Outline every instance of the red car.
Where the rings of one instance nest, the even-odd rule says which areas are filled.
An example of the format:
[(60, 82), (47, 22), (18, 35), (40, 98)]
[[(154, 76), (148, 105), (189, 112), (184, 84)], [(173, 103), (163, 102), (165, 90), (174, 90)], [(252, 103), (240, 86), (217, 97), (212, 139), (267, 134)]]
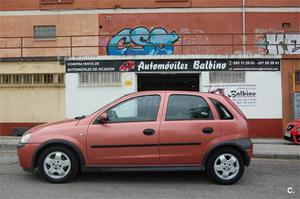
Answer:
[(247, 121), (243, 114), (229, 98), (221, 94), (177, 91), (147, 91), (126, 95), (107, 105), (89, 116), (53, 123), (46, 124), (32, 128), (24, 134), (19, 143), (17, 151), (21, 166), (26, 170), (32, 170), (37, 167), (42, 176), (48, 181), (57, 183), (68, 181), (75, 177), (79, 170), (83, 171), (99, 169), (116, 169), (120, 170), (131, 168), (146, 170), (176, 169), (205, 170), (210, 178), (220, 184), (231, 184), (239, 180), (244, 171), (244, 167), (249, 165), (252, 154), (252, 143), (249, 138)]
[(120, 72), (121, 71), (129, 71), (134, 69), (135, 67), (135, 62), (133, 61), (128, 61), (124, 63), (119, 67)]
[(290, 141), (296, 144), (300, 144), (300, 119), (297, 119), (288, 124), (286, 130), (284, 134), (284, 139), (288, 141)]

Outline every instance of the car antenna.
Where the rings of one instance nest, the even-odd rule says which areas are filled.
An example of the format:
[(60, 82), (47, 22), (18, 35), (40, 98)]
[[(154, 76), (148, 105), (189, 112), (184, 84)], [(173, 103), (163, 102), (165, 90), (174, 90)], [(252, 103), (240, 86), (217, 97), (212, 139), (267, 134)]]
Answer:
[(208, 92), (209, 93), (211, 89), (212, 86), (210, 85)]

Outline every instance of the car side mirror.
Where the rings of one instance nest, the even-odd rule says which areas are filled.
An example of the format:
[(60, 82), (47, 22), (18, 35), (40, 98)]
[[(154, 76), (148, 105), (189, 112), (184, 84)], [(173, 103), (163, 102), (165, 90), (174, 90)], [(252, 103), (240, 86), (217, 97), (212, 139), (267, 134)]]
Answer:
[(105, 123), (109, 120), (107, 114), (108, 113), (102, 113), (101, 115), (97, 117), (96, 122), (96, 123), (100, 124), (104, 124)]

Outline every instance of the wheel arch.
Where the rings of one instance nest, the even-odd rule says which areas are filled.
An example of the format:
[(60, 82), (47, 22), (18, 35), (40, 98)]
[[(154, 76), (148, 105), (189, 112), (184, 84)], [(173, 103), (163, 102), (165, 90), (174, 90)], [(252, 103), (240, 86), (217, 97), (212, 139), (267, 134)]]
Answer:
[(248, 166), (250, 165), (250, 158), (245, 150), (251, 147), (252, 143), (249, 139), (241, 139), (239, 140), (226, 141), (215, 145), (211, 147), (208, 151), (204, 156), (203, 161), (202, 161), (206, 168), (206, 166), (207, 162), (210, 156), (216, 151), (222, 149), (220, 148), (224, 148), (228, 147), (236, 150), (242, 155), (245, 165)]
[(70, 149), (75, 152), (76, 156), (78, 159), (81, 166), (85, 165), (85, 160), (83, 155), (80, 149), (73, 143), (69, 141), (60, 139), (53, 139), (42, 143), (36, 150), (33, 155), (32, 160), (32, 169), (36, 168), (37, 166), (38, 158), (44, 150), (52, 146), (62, 146)]

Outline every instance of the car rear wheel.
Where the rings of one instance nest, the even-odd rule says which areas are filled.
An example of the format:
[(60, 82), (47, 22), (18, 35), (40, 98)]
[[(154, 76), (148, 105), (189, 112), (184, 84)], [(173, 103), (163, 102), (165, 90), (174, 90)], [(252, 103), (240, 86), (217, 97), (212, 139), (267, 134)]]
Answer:
[(209, 177), (211, 179), (216, 182), (220, 184), (232, 184), (238, 181), (241, 177), (244, 171), (244, 167), (245, 167), (243, 159), (241, 155), (238, 151), (231, 148), (223, 148), (221, 149), (216, 151), (209, 157), (206, 170)]
[(71, 150), (67, 148), (60, 146), (52, 146), (43, 151), (39, 157), (38, 162), (38, 168), (40, 173), (47, 181), (55, 183), (66, 182), (74, 178), (76, 175), (78, 171), (78, 160), (75, 153)]

